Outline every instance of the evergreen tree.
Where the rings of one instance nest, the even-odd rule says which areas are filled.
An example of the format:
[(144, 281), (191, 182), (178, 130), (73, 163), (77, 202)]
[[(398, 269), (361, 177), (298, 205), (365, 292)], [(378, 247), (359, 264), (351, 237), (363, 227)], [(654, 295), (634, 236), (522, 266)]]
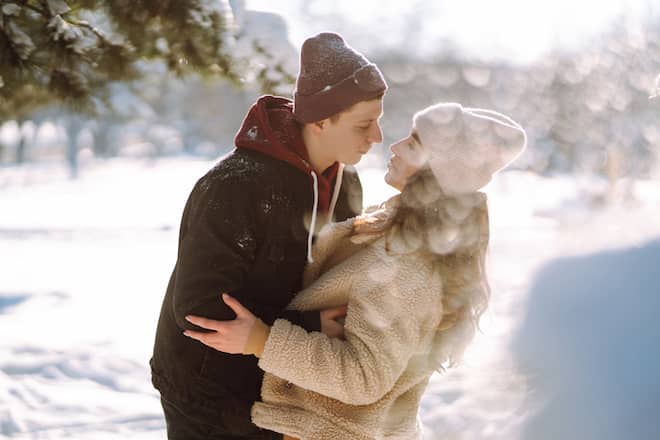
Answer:
[(66, 103), (77, 111), (93, 113), (107, 92), (107, 87), (111, 82), (137, 79), (149, 72), (145, 67), (145, 60), (162, 60), (168, 69), (180, 75), (193, 71), (226, 78), (238, 84), (240, 64), (231, 53), (233, 34), (233, 13), (228, 0), (0, 0), (0, 119), (20, 119), (40, 107), (56, 102)]

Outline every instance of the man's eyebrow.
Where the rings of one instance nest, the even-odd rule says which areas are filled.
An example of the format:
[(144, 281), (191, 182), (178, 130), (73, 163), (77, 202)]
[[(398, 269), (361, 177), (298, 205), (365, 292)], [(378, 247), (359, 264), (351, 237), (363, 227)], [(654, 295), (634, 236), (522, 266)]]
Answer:
[(421, 145), (421, 141), (417, 133), (416, 132), (412, 132), (411, 135), (416, 142), (420, 145)]
[(383, 112), (376, 117), (364, 116), (358, 119), (358, 122), (372, 122), (377, 120), (383, 117)]

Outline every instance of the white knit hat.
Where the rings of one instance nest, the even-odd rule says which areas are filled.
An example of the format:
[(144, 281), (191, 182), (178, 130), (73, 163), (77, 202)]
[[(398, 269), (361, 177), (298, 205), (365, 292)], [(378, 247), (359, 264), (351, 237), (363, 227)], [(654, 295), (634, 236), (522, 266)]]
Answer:
[(413, 118), (413, 126), (428, 156), (427, 160), (430, 167), (444, 192), (448, 194), (473, 193), (489, 183), (495, 173), (505, 167), (521, 154), (527, 143), (527, 137), (524, 129), (516, 122), (506, 116), (491, 110), (464, 107), (457, 103), (440, 103), (431, 106), (415, 114)]
[(654, 89), (649, 97), (649, 99), (659, 98), (660, 96), (660, 75), (659, 73), (655, 80), (655, 85)]

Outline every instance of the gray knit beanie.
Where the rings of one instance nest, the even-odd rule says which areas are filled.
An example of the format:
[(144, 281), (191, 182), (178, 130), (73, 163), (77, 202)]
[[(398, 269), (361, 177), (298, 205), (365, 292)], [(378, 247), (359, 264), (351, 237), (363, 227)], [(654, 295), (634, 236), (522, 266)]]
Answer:
[(322, 120), (349, 108), (356, 103), (373, 99), (385, 92), (387, 85), (381, 73), (375, 64), (371, 63), (360, 53), (348, 45), (341, 36), (335, 33), (325, 32), (309, 38), (303, 43), (300, 58), (300, 67), (294, 94), (294, 115), (299, 122), (308, 123)]
[(415, 114), (413, 118), (413, 126), (424, 148), (429, 166), (444, 192), (448, 194), (473, 193), (489, 183), (495, 173), (509, 164), (523, 152), (527, 143), (527, 137), (524, 129), (516, 122), (506, 116), (491, 110), (464, 107), (456, 103), (441, 103), (429, 107)]

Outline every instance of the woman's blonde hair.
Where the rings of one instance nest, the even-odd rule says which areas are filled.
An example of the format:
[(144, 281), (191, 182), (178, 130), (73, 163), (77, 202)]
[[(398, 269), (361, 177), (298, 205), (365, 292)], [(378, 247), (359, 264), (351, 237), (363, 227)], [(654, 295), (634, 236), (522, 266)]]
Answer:
[[(467, 344), (472, 340), (480, 318), (488, 306), (490, 291), (485, 264), (489, 241), (489, 222), (487, 197), (484, 193), (476, 192), (457, 195), (448, 195), (443, 192), (430, 169), (426, 167), (411, 176), (401, 194), (398, 206), (377, 229), (385, 234), (387, 251), (396, 253), (423, 252), (433, 263), (434, 269), (442, 279), (443, 293), (443, 316), (435, 337), (442, 339), (433, 344), (439, 351), (433, 354), (437, 368), (441, 370), (458, 362)], [(379, 232), (370, 226), (371, 232)]]

